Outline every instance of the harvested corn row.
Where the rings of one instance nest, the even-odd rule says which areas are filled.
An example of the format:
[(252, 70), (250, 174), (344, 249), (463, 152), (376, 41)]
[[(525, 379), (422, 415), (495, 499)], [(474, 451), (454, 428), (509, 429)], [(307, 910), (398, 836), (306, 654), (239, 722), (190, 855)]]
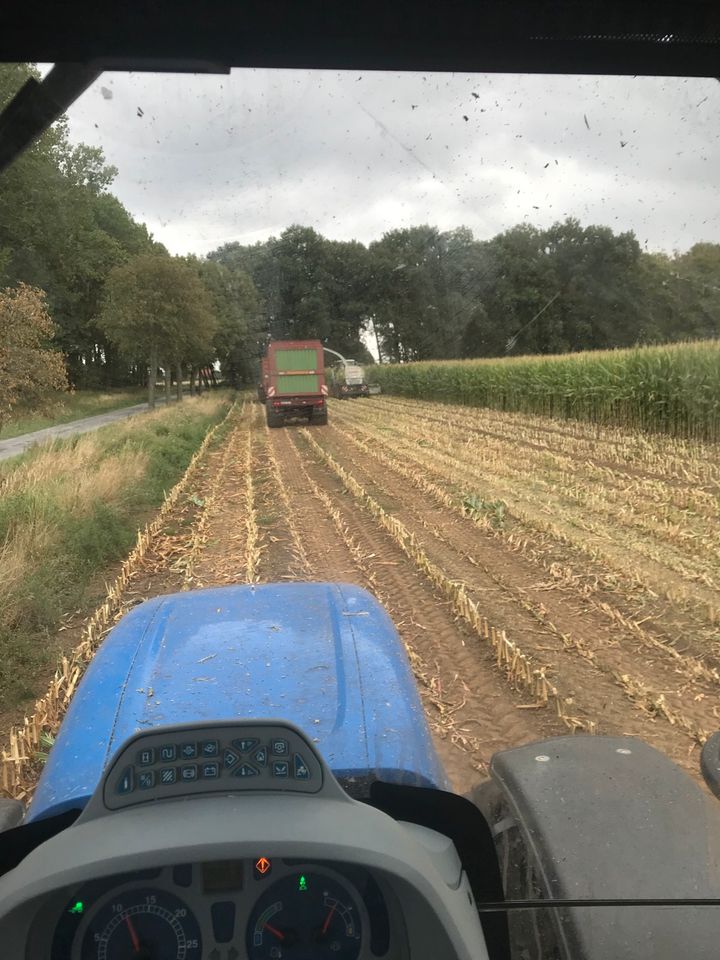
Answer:
[[(189, 546), (183, 555), (180, 564), (184, 571), (184, 578), (183, 589), (188, 590), (197, 585), (194, 575), (197, 559), (207, 541), (206, 528), (208, 520), (216, 501), (218, 491), (227, 471), (233, 448), (231, 443), (226, 443), (220, 465), (212, 480), (210, 489), (203, 500), (200, 516), (191, 533)], [(246, 405), (244, 401), (238, 413), (238, 420), (242, 419)]]
[[(428, 666), (419, 654), (403, 637), (403, 641), (413, 673), (424, 689), (426, 697), (437, 712), (429, 718), (434, 729), (449, 737), (451, 742), (468, 753), (475, 754), (479, 751), (480, 745), (478, 739), (459, 727), (451, 715), (451, 707), (445, 703), (438, 693), (437, 678), (433, 677)], [(320, 501), (331, 519), (340, 538), (347, 548), (356, 566), (366, 580), (368, 586), (382, 604), (390, 609), (390, 599), (383, 591), (369, 559), (363, 553), (340, 513), (326, 492), (317, 485), (305, 467), (293, 441), (291, 440), (302, 473), (315, 498)], [(476, 761), (472, 764), (477, 771), (487, 774), (487, 770), (485, 765)]]
[(340, 464), (317, 443), (308, 430), (301, 430), (303, 435), (311, 447), (340, 479), (348, 490), (358, 499), (405, 553), (428, 578), (450, 601), (457, 615), (466, 622), (480, 639), (489, 640), (495, 651), (497, 663), (513, 681), (527, 690), (539, 703), (553, 703), (560, 719), (572, 730), (596, 731), (596, 722), (578, 717), (567, 711), (568, 701), (546, 677), (544, 669), (536, 666), (506, 635), (504, 630), (499, 630), (490, 624), (467, 594), (463, 586), (450, 580), (438, 566), (431, 562), (402, 523), (384, 510)]
[[(298, 567), (303, 578), (313, 576), (313, 569), (296, 523), (294, 517), (281, 469), (274, 451), (272, 443), (267, 442), (266, 448), (268, 461), (278, 495), (283, 505), (284, 517), (292, 539), (292, 552), (297, 561)], [(265, 424), (266, 441), (269, 441), (270, 429)]]
[(245, 581), (250, 584), (258, 581), (258, 569), (261, 555), (260, 544), (260, 536), (257, 521), (257, 514), (255, 506), (255, 495), (252, 471), (253, 441), (252, 433), (249, 433), (247, 438), (246, 461), (245, 492), (246, 553)]
[[(371, 457), (388, 469), (401, 476), (419, 489), (433, 497), (436, 501), (482, 529), (488, 535), (512, 542), (512, 537), (495, 528), (486, 516), (468, 512), (461, 500), (448, 494), (446, 488), (437, 485), (427, 478), (426, 474), (407, 467), (402, 458), (385, 454), (381, 448), (382, 439), (377, 438), (374, 444), (367, 443), (359, 434), (357, 425), (354, 433), (344, 431), (335, 424), (335, 428), (346, 440), (359, 448), (366, 457)], [(696, 658), (684, 656), (672, 647), (662, 643), (640, 626), (636, 621), (625, 616), (606, 602), (599, 602), (587, 596), (585, 600), (606, 616), (610, 621), (639, 638), (644, 645), (655, 648), (675, 661), (679, 670), (691, 680), (698, 678), (720, 685), (720, 674), (716, 668), (709, 667)], [(554, 575), (540, 551), (534, 551), (531, 558)], [(637, 701), (635, 687), (627, 689), (632, 699)], [(527, 542), (519, 544), (523, 553), (529, 553)], [(563, 577), (572, 579), (572, 571), (564, 570)], [(542, 623), (551, 627), (545, 617)], [(594, 657), (587, 657), (594, 663)], [(578, 652), (582, 652), (575, 642)]]

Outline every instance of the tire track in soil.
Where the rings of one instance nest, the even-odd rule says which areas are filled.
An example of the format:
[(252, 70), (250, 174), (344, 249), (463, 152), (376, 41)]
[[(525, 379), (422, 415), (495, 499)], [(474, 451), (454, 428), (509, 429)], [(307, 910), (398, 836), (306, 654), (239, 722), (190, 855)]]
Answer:
[(227, 449), (223, 451), (225, 462), (218, 465), (220, 476), (216, 476), (217, 485), (214, 491), (213, 502), (208, 507), (208, 514), (205, 527), (205, 540), (194, 565), (192, 587), (209, 587), (232, 583), (246, 582), (247, 550), (247, 529), (245, 519), (245, 487), (247, 471), (247, 452), (248, 436), (252, 428), (253, 411), (245, 411), (245, 416), (234, 425), (226, 440)]
[(451, 578), (464, 584), (468, 593), (491, 622), (504, 629), (539, 664), (548, 665), (548, 678), (556, 679), (564, 694), (574, 697), (577, 712), (599, 722), (599, 733), (640, 735), (680, 764), (696, 772), (688, 756), (694, 745), (687, 732), (631, 702), (615, 678), (625, 675), (635, 681), (630, 688), (635, 694), (643, 687), (661, 692), (672, 711), (682, 712), (697, 729), (714, 730), (712, 706), (720, 693), (718, 685), (681, 675), (676, 662), (663, 660), (663, 650), (643, 648), (634, 636), (614, 628), (592, 608), (583, 608), (569, 592), (549, 583), (537, 567), (447, 508), (428, 501), (422, 493), (363, 452), (335, 428), (329, 427), (317, 441), (411, 532), (427, 555)]
[[(455, 621), (446, 600), (437, 598), (432, 588), (388, 536), (343, 490), (340, 482), (310, 453), (296, 429), (266, 431), (257, 412), (244, 413), (198, 471), (196, 482), (139, 573), (132, 592), (137, 599), (183, 589), (183, 560), (203, 508), (196, 503), (208, 497), (203, 538), (193, 571), (199, 586), (242, 581), (244, 539), (247, 531), (244, 490), (248, 431), (252, 431), (252, 476), (262, 544), (259, 579), (319, 579), (360, 583), (380, 597), (407, 647), (440, 756), (457, 790), (467, 791), (486, 770), (489, 759), (497, 750), (568, 731), (549, 710), (519, 708), (528, 706), (495, 667), (492, 651)], [(320, 489), (349, 528), (356, 545), (356, 554), (341, 538), (326, 505), (316, 495)], [(313, 433), (321, 442), (327, 431), (319, 430)]]
[[(298, 432), (291, 429), (271, 433), (270, 437), (287, 486), (289, 500), (298, 521), (317, 579), (357, 581), (377, 594), (387, 608), (406, 646), (434, 671), (431, 686), (446, 702), (456, 728), (476, 742), (472, 754), (452, 744), (447, 736), (437, 741), (439, 753), (457, 790), (466, 790), (479, 779), (495, 751), (544, 737), (568, 733), (564, 725), (546, 709), (522, 709), (528, 706), (496, 670), (492, 651), (455, 621), (448, 602), (436, 596), (431, 586), (393, 542), (358, 505), (346, 496), (340, 484), (307, 448)], [(326, 509), (312, 491), (313, 482), (328, 497), (351, 532), (363, 556), (365, 566), (380, 586), (379, 592), (356, 565), (347, 547), (342, 543)], [(431, 722), (438, 713), (423, 697)], [(310, 480), (303, 476), (303, 466)]]
[[(201, 504), (212, 490), (218, 474), (222, 469), (227, 446), (242, 424), (233, 422), (228, 432), (197, 465), (193, 481), (183, 498), (168, 516), (164, 528), (147, 551), (124, 593), (124, 611), (150, 598), (183, 590), (185, 586), (185, 564), (191, 545), (194, 530), (201, 516), (202, 508)], [(234, 419), (240, 420), (242, 414), (238, 413)]]
[(268, 428), (259, 427), (256, 431), (257, 455), (254, 466), (256, 471), (256, 499), (258, 514), (258, 524), (261, 531), (261, 559), (258, 571), (258, 579), (262, 582), (276, 582), (286, 580), (309, 580), (313, 574), (303, 539), (288, 495), (282, 470), (276, 458), (273, 441)]
[(337, 536), (333, 522), (316, 498), (312, 489), (303, 476), (301, 460), (289, 436), (292, 426), (269, 433), (268, 442), (277, 463), (291, 513), (309, 563), (308, 573), (313, 579), (340, 582), (352, 582), (357, 579), (357, 568), (347, 548)]

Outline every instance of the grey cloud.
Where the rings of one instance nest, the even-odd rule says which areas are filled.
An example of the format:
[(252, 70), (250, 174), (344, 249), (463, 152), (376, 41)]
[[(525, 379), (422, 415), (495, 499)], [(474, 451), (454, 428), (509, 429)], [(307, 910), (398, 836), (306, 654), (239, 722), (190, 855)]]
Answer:
[(447, 230), (464, 223), (483, 239), (524, 220), (544, 227), (565, 215), (635, 233), (651, 249), (683, 249), (700, 240), (720, 241), (720, 218), (716, 200), (720, 177), (720, 129), (716, 119), (720, 92), (716, 81), (637, 78), (390, 74), (289, 71), (238, 70), (229, 76), (104, 75), (69, 112), (72, 137), (101, 146), (120, 172), (113, 188), (121, 199), (174, 252), (205, 252), (228, 240), (251, 242), (277, 233), (293, 221), (311, 225), (332, 237), (369, 241), (398, 226), (429, 222)]

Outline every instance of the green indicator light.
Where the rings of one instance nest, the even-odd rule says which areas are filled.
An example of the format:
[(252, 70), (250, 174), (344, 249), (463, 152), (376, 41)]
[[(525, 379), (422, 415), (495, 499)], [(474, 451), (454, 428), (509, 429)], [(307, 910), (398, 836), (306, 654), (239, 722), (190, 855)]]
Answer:
[(308, 887), (307, 885), (307, 881), (304, 875), (300, 875), (299, 880), (298, 887), (299, 891), (307, 891)]
[(84, 911), (84, 903), (81, 901), (77, 901), (69, 910), (68, 912), (73, 915), (81, 915)]

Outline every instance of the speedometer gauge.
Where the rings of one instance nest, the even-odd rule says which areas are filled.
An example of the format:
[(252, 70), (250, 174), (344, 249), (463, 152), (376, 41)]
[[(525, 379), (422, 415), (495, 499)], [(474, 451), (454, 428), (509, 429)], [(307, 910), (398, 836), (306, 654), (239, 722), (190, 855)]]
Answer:
[(160, 890), (135, 888), (125, 891), (105, 903), (92, 917), (82, 937), (80, 960), (200, 960), (202, 952), (199, 926), (194, 916), (179, 898)]
[(361, 932), (358, 910), (348, 890), (336, 880), (316, 872), (298, 872), (275, 883), (260, 897), (250, 917), (247, 934), (248, 957), (252, 960), (339, 960), (356, 960), (360, 952)]

